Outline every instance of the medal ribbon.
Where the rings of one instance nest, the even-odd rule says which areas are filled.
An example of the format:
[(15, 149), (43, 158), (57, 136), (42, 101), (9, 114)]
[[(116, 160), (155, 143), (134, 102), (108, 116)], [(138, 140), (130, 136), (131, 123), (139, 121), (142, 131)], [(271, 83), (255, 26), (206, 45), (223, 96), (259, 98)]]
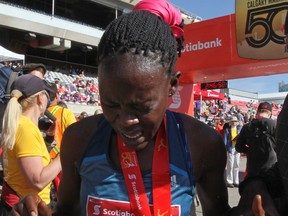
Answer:
[(169, 153), (168, 142), (166, 134), (166, 115), (164, 121), (161, 126), (158, 132), (154, 152), (152, 168), (152, 177), (153, 199), (153, 203), (154, 215), (159, 216), (171, 216), (171, 195), (170, 182)]
[[(153, 162), (152, 167), (152, 183), (153, 207), (154, 215), (161, 216), (170, 216), (171, 212), (171, 199), (170, 180), (169, 157), (168, 141), (166, 135), (166, 116), (163, 122), (160, 127), (158, 131), (154, 148)], [(122, 169), (126, 185), (128, 192), (130, 203), (132, 211), (135, 215), (150, 216), (152, 215), (150, 211), (148, 198), (147, 197), (140, 169), (136, 152), (132, 149), (126, 147), (120, 136), (117, 136), (118, 144), (121, 167)]]

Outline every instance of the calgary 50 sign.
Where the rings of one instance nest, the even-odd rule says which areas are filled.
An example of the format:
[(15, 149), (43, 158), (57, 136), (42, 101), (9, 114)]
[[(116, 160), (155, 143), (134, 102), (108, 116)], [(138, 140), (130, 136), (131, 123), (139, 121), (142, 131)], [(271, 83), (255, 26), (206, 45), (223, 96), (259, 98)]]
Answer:
[[(288, 11), (288, 0), (236, 0), (236, 23), (237, 45), (238, 53), (240, 57), (258, 59), (280, 59), (288, 57), (288, 42), (287, 38), (288, 24), (287, 9)], [(285, 24), (286, 26), (286, 33), (285, 30)]]

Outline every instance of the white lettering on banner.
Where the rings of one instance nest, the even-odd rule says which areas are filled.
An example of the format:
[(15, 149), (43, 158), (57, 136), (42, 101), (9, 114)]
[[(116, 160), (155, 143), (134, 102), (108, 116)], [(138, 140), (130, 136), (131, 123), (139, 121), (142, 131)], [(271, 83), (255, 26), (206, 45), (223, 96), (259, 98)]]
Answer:
[(101, 205), (95, 205), (94, 207), (94, 211), (93, 215), (99, 215), (100, 213), (100, 211)]
[(130, 213), (127, 211), (124, 212), (120, 210), (115, 210), (103, 209), (103, 215), (107, 215), (118, 216), (136, 216), (132, 213)]
[(208, 92), (208, 96), (213, 97), (214, 97), (218, 98), (219, 96), (219, 95)]
[(203, 42), (199, 41), (195, 43), (190, 42), (184, 45), (182, 52), (189, 52), (201, 50), (205, 49), (209, 49), (218, 47), (222, 47), (222, 39), (216, 38), (215, 40)]
[[(131, 209), (130, 202), (128, 201), (113, 200), (109, 199), (95, 197), (88, 195), (88, 202), (86, 206), (86, 208), (87, 216), (135, 216), (135, 212), (134, 214)], [(171, 216), (180, 216), (181, 214), (181, 206), (179, 205), (171, 205)], [(151, 213), (153, 210), (153, 205), (150, 204), (149, 206)]]

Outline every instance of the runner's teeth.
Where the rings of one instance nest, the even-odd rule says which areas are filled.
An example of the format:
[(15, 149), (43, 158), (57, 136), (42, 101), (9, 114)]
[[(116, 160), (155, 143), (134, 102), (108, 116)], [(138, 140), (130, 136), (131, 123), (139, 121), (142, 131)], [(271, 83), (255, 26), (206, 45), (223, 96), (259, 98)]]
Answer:
[(140, 133), (137, 134), (132, 136), (127, 134), (124, 134), (124, 136), (130, 139), (134, 139), (140, 136), (142, 134)]

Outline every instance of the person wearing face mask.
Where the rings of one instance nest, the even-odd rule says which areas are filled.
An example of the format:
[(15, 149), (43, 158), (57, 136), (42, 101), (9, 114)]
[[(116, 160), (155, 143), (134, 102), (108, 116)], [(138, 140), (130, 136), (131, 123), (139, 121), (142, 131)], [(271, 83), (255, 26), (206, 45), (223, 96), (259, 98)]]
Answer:
[(38, 126), (38, 118), (43, 115), (46, 109), (49, 97), (48, 93), (50, 90), (48, 85), (40, 78), (31, 74), (19, 76), (14, 82), (11, 87), (11, 98), (8, 103), (4, 114), (3, 123), (1, 145), (3, 152), (4, 179), (1, 197), (1, 215), (7, 215), (11, 210), (13, 205), (19, 201), (23, 197), (29, 194), (34, 193), (38, 194), (46, 204), (50, 204), (50, 184), (52, 181), (61, 170), (60, 158), (55, 158), (52, 163), (44, 141)]

